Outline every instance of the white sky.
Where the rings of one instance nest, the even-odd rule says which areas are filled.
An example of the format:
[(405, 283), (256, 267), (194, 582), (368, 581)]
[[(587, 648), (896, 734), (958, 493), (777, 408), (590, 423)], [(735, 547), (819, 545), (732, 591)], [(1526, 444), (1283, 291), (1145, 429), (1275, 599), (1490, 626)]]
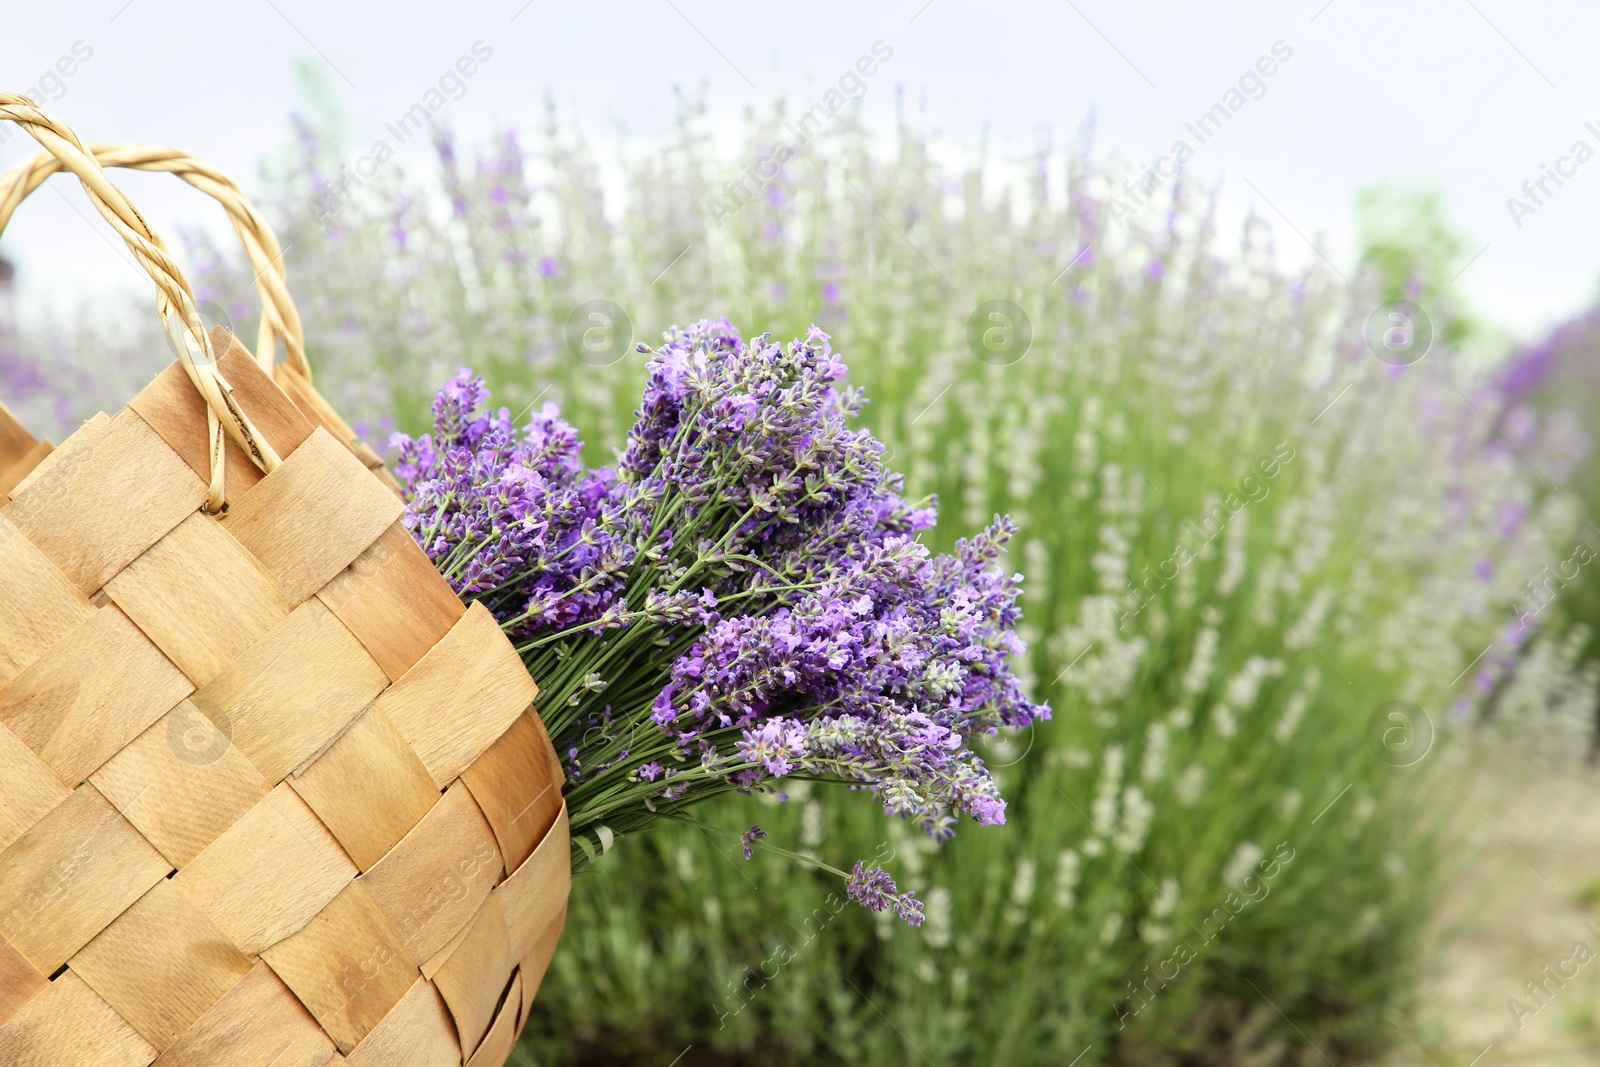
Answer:
[[(745, 108), (784, 97), (808, 104), (878, 38), (895, 48), (861, 103), (870, 122), (887, 123), (898, 84), (948, 141), (975, 147), (987, 129), (991, 155), (1022, 155), (1043, 126), (1066, 138), (1094, 109), (1098, 150), (1135, 162), (1154, 159), (1279, 39), (1294, 51), (1253, 99), (1189, 163), (1199, 178), (1223, 177), (1234, 208), (1253, 201), (1279, 226), (1284, 253), (1311, 254), (1291, 229), (1316, 240), (1342, 269), (1353, 257), (1352, 207), (1355, 190), (1379, 180), (1437, 184), (1453, 221), (1481, 254), (1456, 283), (1460, 295), (1489, 319), (1528, 336), (1585, 307), (1600, 282), (1600, 158), (1587, 163), (1518, 229), (1505, 201), (1582, 138), (1600, 150), (1600, 8), (1577, 0), (1312, 0), (1211, 3), (1086, 1), (1026, 3), (924, 0), (783, 5), (713, 0), (651, 0), (573, 5), (540, 0), (356, 3), (303, 0), (55, 0), (48, 4), (6, 3), (0, 42), (0, 88), (27, 92), (79, 40), (94, 50), (50, 107), (88, 139), (143, 141), (187, 147), (252, 186), (262, 154), (286, 141), (286, 114), (298, 102), (294, 63), (308, 58), (328, 72), (359, 143), (377, 135), (480, 38), (495, 54), (441, 116), (469, 141), (504, 126), (540, 123), (547, 89), (601, 143), (664, 137), (677, 111), (673, 87), (706, 85), (714, 126), (733, 132)], [(141, 285), (71, 181), (57, 180), (26, 204), (0, 245), (25, 271), (30, 306), (43, 292), (89, 295)], [(158, 228), (218, 219), (210, 205), (172, 179), (133, 175), (124, 183)], [(0, 148), (0, 165), (10, 166), (34, 149), (20, 132)], [(417, 138), (401, 157), (421, 167), (426, 150)]]

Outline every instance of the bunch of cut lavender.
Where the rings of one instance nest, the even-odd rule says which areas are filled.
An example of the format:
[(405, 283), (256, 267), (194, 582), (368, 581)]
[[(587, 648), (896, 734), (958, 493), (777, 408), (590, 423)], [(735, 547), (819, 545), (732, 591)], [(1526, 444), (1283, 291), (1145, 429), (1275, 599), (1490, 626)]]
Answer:
[[(907, 502), (900, 477), (884, 467), (882, 443), (850, 425), (862, 398), (840, 385), (846, 370), (819, 329), (785, 347), (763, 335), (746, 344), (725, 320), (671, 330), (660, 350), (647, 349), (651, 376), (615, 469), (584, 470), (576, 434), (549, 404), (518, 432), (505, 409), (489, 414), (484, 383), (465, 370), (443, 387), (433, 405), (435, 433), (414, 439), (399, 435), (397, 472), (411, 494), (405, 522), (461, 595), (481, 600), (495, 612), (542, 687), (541, 714), (564, 759), (577, 865), (594, 858), (590, 835), (604, 842), (725, 791), (772, 791), (785, 776), (845, 783), (875, 791), (888, 813), (914, 820), (933, 836), (948, 836), (962, 814), (988, 824), (1004, 822), (1005, 803), (970, 743), (974, 736), (1048, 717), (1048, 708), (1029, 702), (1009, 664), (1023, 650), (1016, 634), (1018, 581), (997, 566), (1014, 526), (1002, 519), (949, 555), (934, 556), (916, 537), (936, 519), (931, 501)], [(859, 865), (847, 878), (851, 898), (919, 923), (922, 906), (880, 871)]]

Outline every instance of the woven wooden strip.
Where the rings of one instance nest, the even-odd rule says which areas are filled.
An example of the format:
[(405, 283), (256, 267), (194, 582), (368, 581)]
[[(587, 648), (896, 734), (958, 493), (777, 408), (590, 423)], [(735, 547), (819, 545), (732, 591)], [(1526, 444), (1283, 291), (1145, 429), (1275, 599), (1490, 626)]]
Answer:
[(305, 601), (194, 695), (194, 703), (220, 725), (228, 723), (234, 743), (270, 783), (276, 784), (327, 747), (385, 687), (387, 677), (348, 630), (316, 598)]
[(231, 736), (187, 700), (163, 717), (97, 771), (90, 780), (176, 868), (183, 868), (267, 796), (270, 786), (244, 755), (231, 742)]
[(52, 974), (170, 871), (169, 865), (93, 786), (84, 785), (59, 804), (0, 855), (0, 931), (42, 974)]
[[(313, 426), (273, 384), (270, 376), (258, 367), (254, 358), (225, 328), (217, 327), (208, 335), (217, 355), (219, 372), (226, 378), (238, 402), (253, 414), (263, 437), (280, 456), (287, 456), (311, 433)], [(201, 478), (208, 477), (210, 460), (205, 403), (181, 367), (172, 364), (128, 403)], [(225, 445), (226, 480), (234, 496), (241, 496), (264, 476), (243, 448), (230, 438)]]
[(290, 612), (273, 578), (253, 555), (210, 516), (195, 512), (105, 584), (107, 594), (196, 686), (206, 685)]
[(298, 997), (343, 1052), (350, 1052), (401, 1000), (416, 980), (416, 967), (398, 935), (360, 882), (351, 882), (300, 931), (263, 951), (262, 957)]
[(523, 980), (523, 998), (518, 1031), (525, 1025), (537, 992), (552, 959), (565, 923), (567, 907), (564, 902), (559, 913), (538, 936), (529, 952), (521, 962), (520, 970)]
[(251, 970), (251, 960), (231, 944), (226, 937), (172, 881), (164, 878), (72, 958), (68, 966), (85, 981), (158, 1051), (164, 1051)]
[(453, 1022), (444, 1003), (431, 982), (419, 978), (384, 1019), (373, 1028), (358, 1046), (346, 1056), (351, 1067), (461, 1067), (462, 1057)]
[(157, 1052), (76, 974), (68, 970), (52, 983), (47, 991), (27, 1002), (0, 1030), (0, 1063), (26, 1067), (148, 1067)]
[(18, 482), (8, 495), (17, 495), (46, 474), (60, 466), (74, 463), (82, 458), (110, 423), (110, 416), (100, 412), (88, 419), (58, 448), (54, 449)]
[(334, 1053), (332, 1041), (298, 999), (266, 964), (259, 961), (245, 978), (233, 987), (155, 1061), (155, 1067), (325, 1067)]
[[(431, 981), (437, 980), (438, 974), (450, 961), (459, 947), (474, 930), (473, 924), (469, 923), (437, 953), (431, 958), (422, 962), (420, 969), (423, 976)], [(475, 914), (474, 923), (478, 919)]]
[(42, 973), (8, 941), (0, 936), (0, 1026), (8, 1021), (27, 1003), (50, 988), (49, 979)]
[(485, 901), (466, 933), (433, 979), (451, 1013), (463, 1051), (469, 1055), (475, 1052), (490, 1028), (506, 987), (506, 978), (519, 963), (510, 950), (509, 937), (497, 895), (491, 894)]
[(0, 471), (4, 471), (20, 462), (37, 447), (38, 443), (32, 435), (4, 404), (0, 402)]
[(16, 528), (5, 511), (0, 511), (0, 685), (8, 682), (89, 617), (94, 610), (88, 600), (46, 556)]
[(206, 486), (135, 412), (126, 410), (110, 422), (91, 444), (53, 464), (13, 493), (6, 516), (86, 594), (99, 589), (110, 578), (205, 502)]
[(194, 690), (192, 684), (116, 606), (101, 608), (0, 690), (0, 719), (65, 781), (76, 782), (86, 778)]
[(567, 821), (564, 817), (559, 819), (529, 859), (494, 890), (506, 928), (513, 957), (519, 960), (530, 952), (540, 937), (565, 907), (571, 886), (570, 844)]
[(358, 874), (354, 865), (313, 813), (287, 786), (278, 786), (178, 873), (175, 881), (228, 936), (239, 950), (253, 955), (300, 930), (338, 895)]
[(401, 488), (384, 466), (381, 458), (368, 445), (356, 439), (354, 432), (312, 385), (308, 367), (302, 367), (290, 362), (278, 365), (275, 369), (275, 380), (307, 418), (328, 432), (337, 440), (346, 445), (362, 464), (387, 487), (398, 493)]
[(553, 749), (540, 720), (531, 711), (518, 717), (504, 735), (461, 775), (492, 826), (508, 871), (515, 871), (523, 864), (554, 824), (562, 808), (561, 791), (562, 779), (559, 764), (552, 760)]
[(0, 852), (7, 848), (54, 808), (71, 795), (71, 791), (42, 760), (8, 728), (0, 724)]
[(519, 1032), (519, 1017), (522, 994), (522, 979), (520, 971), (514, 978), (483, 1041), (468, 1062), (467, 1067), (501, 1067), (512, 1050)]
[(318, 595), (373, 655), (392, 681), (399, 679), (447, 634), (466, 609), (403, 525), (395, 522), (346, 568), (319, 591)]
[(458, 783), (450, 788), (410, 833), (360, 879), (401, 938), (413, 959), (420, 963), (439, 953), (465, 928), (504, 873), (503, 862), (489, 824), (464, 785)]
[(448, 634), (378, 698), (377, 704), (416, 751), (441, 789), (455, 779), (505, 733), (532, 701), (538, 691), (509, 642), (505, 640), (492, 614), (479, 602), (474, 602)]
[(235, 503), (223, 520), (226, 529), (258, 558), (276, 578), (284, 598), (297, 605), (312, 596), (369, 547), (405, 510), (399, 499), (377, 482), (346, 448), (319, 427), (270, 477)]
[(380, 710), (372, 706), (302, 773), (288, 781), (333, 833), (359, 868), (365, 871), (377, 863), (417, 825), (440, 798), (422, 762)]
[(0, 500), (7, 498), (12, 491), (48, 457), (53, 453), (54, 449), (50, 441), (39, 441), (19, 458), (10, 463), (0, 467)]

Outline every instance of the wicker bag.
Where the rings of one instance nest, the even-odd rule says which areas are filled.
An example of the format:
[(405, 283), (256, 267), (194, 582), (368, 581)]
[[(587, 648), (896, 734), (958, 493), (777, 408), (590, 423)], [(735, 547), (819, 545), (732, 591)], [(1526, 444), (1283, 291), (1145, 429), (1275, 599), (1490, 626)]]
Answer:
[[(21, 123), (50, 153), (0, 178), (0, 229), (23, 198), (55, 170), (70, 169), (161, 290), (159, 310), (181, 356), (115, 416), (98, 415), (56, 447), (35, 440), (0, 406), (0, 1063), (12, 1067), (460, 1067), (501, 1066), (511, 1051), (561, 931), (571, 875), (559, 763), (531, 703), (537, 689), (489, 612), (460, 602), (398, 521), (403, 509), (376, 460), (313, 389), (275, 238), (230, 181), (179, 151), (86, 145), (23, 97), (0, 95), (0, 117)], [(224, 203), (251, 258), (265, 303), (258, 361), (226, 330), (203, 331), (187, 283), (154, 233), (107, 178), (100, 164), (173, 172)], [(280, 339), (290, 361), (269, 374)]]

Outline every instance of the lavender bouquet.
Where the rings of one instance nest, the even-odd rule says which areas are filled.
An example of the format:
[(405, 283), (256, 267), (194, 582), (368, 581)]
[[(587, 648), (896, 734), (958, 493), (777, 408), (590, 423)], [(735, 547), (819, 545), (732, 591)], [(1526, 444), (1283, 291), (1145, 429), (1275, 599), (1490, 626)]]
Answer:
[[(493, 610), (541, 686), (540, 713), (564, 761), (576, 869), (616, 839), (727, 791), (777, 793), (781, 778), (837, 782), (875, 791), (887, 813), (913, 820), (932, 836), (947, 837), (964, 814), (985, 825), (1004, 822), (1005, 802), (972, 745), (973, 736), (1048, 718), (1048, 708), (1029, 702), (1009, 664), (1023, 649), (1015, 631), (1020, 577), (1001, 573), (997, 561), (1014, 528), (1004, 518), (948, 555), (934, 555), (916, 537), (936, 521), (932, 500), (907, 501), (877, 439), (849, 425), (863, 399), (841, 384), (847, 371), (820, 329), (784, 347), (763, 334), (747, 344), (725, 320), (670, 331), (660, 349), (647, 348), (649, 381), (616, 467), (585, 469), (578, 435), (549, 403), (518, 430), (506, 408), (491, 413), (484, 381), (465, 369), (442, 388), (433, 404), (434, 431), (418, 438), (396, 435), (397, 472), (409, 494), (406, 524), (458, 593)], [(850, 899), (920, 924), (922, 905), (882, 870), (857, 863), (846, 879)], [(763, 833), (753, 826), (744, 838), (746, 858)]]

